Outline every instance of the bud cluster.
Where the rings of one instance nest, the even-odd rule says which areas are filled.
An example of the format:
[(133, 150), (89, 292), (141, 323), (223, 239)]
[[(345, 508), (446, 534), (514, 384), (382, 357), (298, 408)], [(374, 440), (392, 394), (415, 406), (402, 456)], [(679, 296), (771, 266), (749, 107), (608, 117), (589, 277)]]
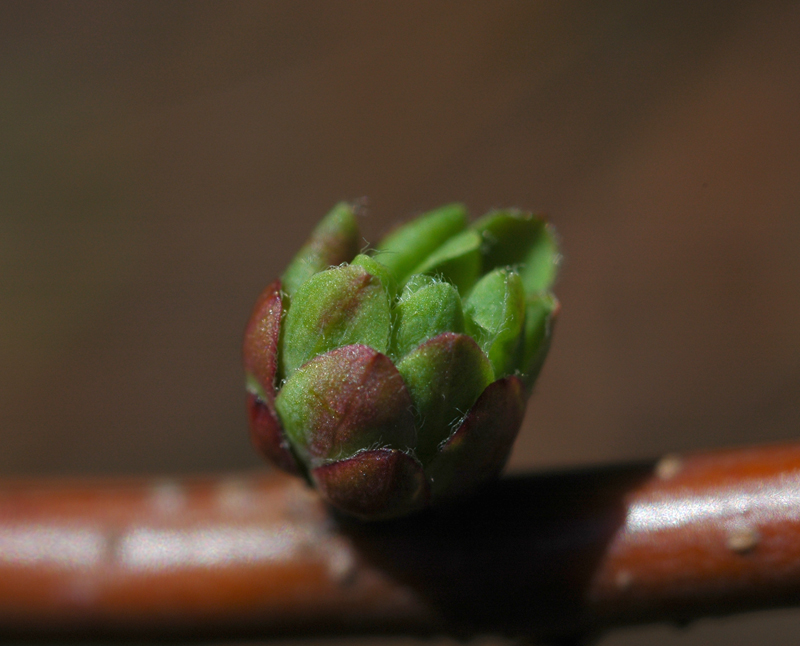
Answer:
[(469, 225), (464, 207), (451, 204), (423, 215), (392, 232), (367, 253), (360, 253), (362, 243), (353, 207), (342, 202), (325, 217), (281, 277), (266, 288), (258, 300), (245, 332), (244, 352), (251, 436), (256, 446), (274, 465), (307, 478), (328, 502), (347, 513), (367, 520), (400, 516), (471, 489), (501, 472), (522, 421), (527, 398), (547, 352), (559, 303), (550, 291), (559, 259), (553, 230), (544, 219), (512, 210), (493, 211)]

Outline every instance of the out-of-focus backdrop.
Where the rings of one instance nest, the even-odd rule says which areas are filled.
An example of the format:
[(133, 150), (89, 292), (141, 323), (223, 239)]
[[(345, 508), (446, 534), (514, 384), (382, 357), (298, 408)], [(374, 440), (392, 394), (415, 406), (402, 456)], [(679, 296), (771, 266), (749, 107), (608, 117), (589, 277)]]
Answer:
[[(368, 242), (407, 216), (449, 201), (464, 201), (476, 216), (495, 206), (516, 206), (548, 213), (563, 239), (564, 264), (557, 292), (564, 304), (555, 342), (511, 461), (511, 469), (528, 470), (642, 458), (666, 452), (795, 438), (800, 424), (800, 5), (796, 2), (481, 1), (330, 2), (3, 2), (0, 13), (0, 475), (192, 472), (262, 468), (247, 440), (239, 352), (240, 334), (258, 290), (279, 273), (318, 219), (339, 199), (369, 198), (362, 229)], [(800, 634), (800, 611), (784, 611), (699, 623), (687, 629), (656, 627), (616, 632), (601, 644), (795, 644)]]

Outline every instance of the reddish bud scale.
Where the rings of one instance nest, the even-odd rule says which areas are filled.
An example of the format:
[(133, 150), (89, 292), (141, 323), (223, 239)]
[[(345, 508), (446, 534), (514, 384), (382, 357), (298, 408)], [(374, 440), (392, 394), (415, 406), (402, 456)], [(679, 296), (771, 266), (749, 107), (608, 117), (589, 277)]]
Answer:
[(312, 470), (312, 477), (323, 495), (335, 506), (365, 520), (389, 518), (423, 508), (429, 503), (430, 488), (419, 462), (402, 451), (387, 449), (378, 449), (359, 453), (351, 458), (327, 464)]
[(281, 280), (275, 280), (260, 294), (246, 328), (243, 347), (244, 366), (247, 373), (259, 385), (259, 393), (248, 392), (247, 403), (252, 441), (257, 450), (271, 462), (288, 472), (297, 474), (301, 471), (288, 444), (275, 409), (276, 381), (281, 318), (283, 310), (281, 295)]
[[(304, 446), (312, 466), (351, 455), (367, 445), (389, 443), (394, 448), (409, 450), (414, 446), (416, 438), (411, 400), (400, 375), (388, 357), (364, 345), (349, 345), (328, 352), (313, 359), (300, 368), (284, 386), (279, 397), (278, 408), (282, 412), (287, 432), (296, 445)], [(290, 399), (292, 404), (283, 404)]]

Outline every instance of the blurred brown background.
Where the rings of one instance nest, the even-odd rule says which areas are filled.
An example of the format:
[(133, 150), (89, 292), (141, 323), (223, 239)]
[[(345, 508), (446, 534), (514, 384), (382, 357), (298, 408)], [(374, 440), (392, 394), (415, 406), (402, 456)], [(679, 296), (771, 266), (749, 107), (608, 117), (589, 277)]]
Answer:
[[(562, 235), (565, 260), (557, 291), (564, 304), (554, 346), (513, 456), (512, 469), (525, 470), (648, 457), (670, 451), (794, 438), (800, 421), (800, 8), (798, 2), (687, 2), (335, 1), (281, 2), (3, 2), (0, 13), (0, 474), (157, 473), (261, 468), (246, 439), (239, 343), (242, 329), (258, 290), (279, 273), (317, 220), (339, 199), (370, 198), (364, 238), (375, 242), (383, 228), (422, 210), (460, 199), (477, 215), (494, 206), (517, 206), (548, 213)], [(616, 632), (601, 644), (795, 644), (800, 636), (800, 611), (785, 611), (699, 623), (688, 629), (658, 627)]]

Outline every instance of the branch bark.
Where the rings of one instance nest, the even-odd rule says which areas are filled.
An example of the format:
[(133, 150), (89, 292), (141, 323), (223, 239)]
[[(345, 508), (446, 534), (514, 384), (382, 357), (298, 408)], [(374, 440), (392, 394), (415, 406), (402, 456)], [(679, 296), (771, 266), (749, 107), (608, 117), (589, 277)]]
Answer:
[(597, 633), (614, 626), (657, 620), (684, 622), (703, 616), (797, 603), (800, 598), (800, 444), (664, 457), (658, 462), (502, 479), (458, 504), (390, 523), (362, 524), (336, 516), (300, 481), (275, 474), (164, 480), (9, 480), (0, 484), (0, 632), (6, 635), (224, 635), (297, 636), (366, 633), (495, 633), (553, 640)]

